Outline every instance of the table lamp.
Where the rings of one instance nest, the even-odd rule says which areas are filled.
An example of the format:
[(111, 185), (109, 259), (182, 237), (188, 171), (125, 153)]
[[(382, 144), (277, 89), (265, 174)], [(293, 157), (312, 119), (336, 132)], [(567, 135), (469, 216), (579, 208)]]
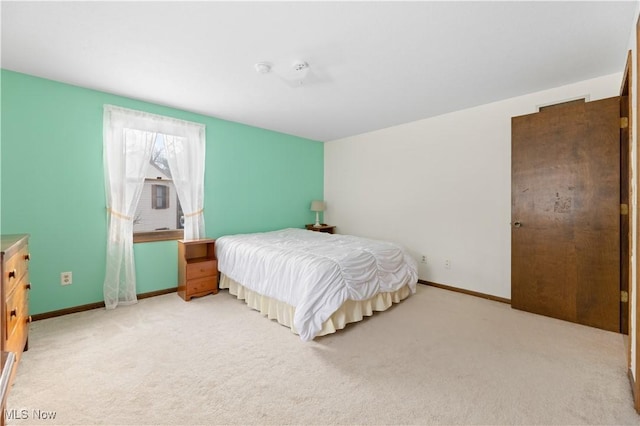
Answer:
[(322, 226), (319, 221), (319, 212), (320, 212), (324, 211), (326, 207), (326, 203), (324, 201), (314, 200), (311, 204), (310, 210), (316, 212), (316, 221), (314, 225), (312, 226), (316, 227), (320, 227)]

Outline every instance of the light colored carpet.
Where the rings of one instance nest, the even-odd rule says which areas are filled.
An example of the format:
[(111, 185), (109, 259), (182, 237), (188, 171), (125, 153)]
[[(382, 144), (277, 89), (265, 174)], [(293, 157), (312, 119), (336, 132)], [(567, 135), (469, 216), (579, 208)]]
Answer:
[[(25, 353), (6, 407), (21, 419), (8, 420), (8, 424), (367, 424), (640, 424), (640, 417), (635, 413), (625, 366), (624, 344), (620, 335), (510, 309), (509, 305), (420, 285), (417, 294), (394, 307), (336, 333), (305, 344), (287, 328), (266, 319), (224, 291), (186, 303), (174, 293), (144, 300), (136, 305), (109, 311), (95, 310), (32, 323), (29, 351)], [(55, 419), (37, 420), (37, 412), (55, 412)]]

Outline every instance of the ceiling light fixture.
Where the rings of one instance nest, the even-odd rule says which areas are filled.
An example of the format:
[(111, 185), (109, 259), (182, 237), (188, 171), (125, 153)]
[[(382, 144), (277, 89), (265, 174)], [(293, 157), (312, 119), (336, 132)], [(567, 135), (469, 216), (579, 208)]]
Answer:
[(303, 61), (295, 61), (293, 65), (293, 69), (298, 72), (303, 71), (309, 68), (309, 64), (307, 62)]
[(310, 66), (306, 61), (299, 61), (299, 60), (293, 63), (292, 68), (295, 74), (292, 82), (295, 86), (302, 86), (308, 74)]
[(271, 64), (267, 62), (259, 62), (255, 64), (255, 68), (258, 73), (263, 74), (268, 74), (271, 70)]
[(307, 78), (310, 74), (310, 66), (308, 62), (301, 60), (296, 60), (292, 63), (290, 68), (275, 65), (271, 62), (263, 61), (255, 63), (254, 67), (257, 73), (262, 74), (273, 74), (280, 80), (290, 87), (300, 87), (306, 82)]

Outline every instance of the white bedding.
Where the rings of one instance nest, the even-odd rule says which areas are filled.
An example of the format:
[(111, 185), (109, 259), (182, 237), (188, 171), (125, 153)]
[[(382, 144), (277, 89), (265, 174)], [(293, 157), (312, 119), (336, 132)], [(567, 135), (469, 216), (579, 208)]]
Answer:
[(396, 291), (407, 284), (414, 294), (417, 280), (417, 263), (400, 245), (388, 242), (366, 239), (348, 235), (331, 234), (291, 228), (278, 231), (252, 234), (243, 234), (226, 236), (216, 239), (216, 253), (220, 272), (255, 292), (289, 304), (295, 308), (294, 324), (303, 341), (312, 340), (322, 328), (322, 324), (347, 300), (365, 300), (380, 292)]

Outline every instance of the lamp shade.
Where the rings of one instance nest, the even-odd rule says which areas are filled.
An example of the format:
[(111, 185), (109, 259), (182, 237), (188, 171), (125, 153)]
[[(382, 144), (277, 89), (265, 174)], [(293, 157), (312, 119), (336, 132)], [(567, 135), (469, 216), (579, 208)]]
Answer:
[(323, 201), (321, 201), (315, 200), (311, 202), (311, 205), (310, 210), (315, 212), (319, 212), (324, 211), (326, 207), (326, 203)]

